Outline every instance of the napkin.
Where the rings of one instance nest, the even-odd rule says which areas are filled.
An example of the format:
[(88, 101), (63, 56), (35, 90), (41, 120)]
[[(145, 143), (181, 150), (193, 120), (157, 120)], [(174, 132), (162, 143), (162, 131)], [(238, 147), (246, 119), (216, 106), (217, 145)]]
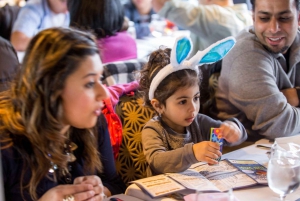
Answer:
[(196, 198), (197, 194), (195, 193), (193, 194), (191, 194), (184, 196), (184, 200), (187, 201), (219, 201), (240, 201), (232, 194), (230, 197), (229, 193), (202, 193), (198, 195), (198, 199), (196, 200)]
[(283, 144), (292, 143), (290, 142), (300, 145), (300, 134), (297, 135), (295, 135), (290, 137), (286, 137), (276, 138), (275, 141), (279, 144)]

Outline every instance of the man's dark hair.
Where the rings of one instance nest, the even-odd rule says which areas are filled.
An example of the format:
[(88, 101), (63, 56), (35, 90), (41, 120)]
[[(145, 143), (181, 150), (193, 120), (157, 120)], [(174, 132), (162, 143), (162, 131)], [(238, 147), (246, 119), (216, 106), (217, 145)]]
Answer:
[[(299, 11), (299, 6), (300, 0), (295, 0), (296, 6), (297, 11)], [(254, 12), (255, 8), (255, 0), (250, 0), (252, 5), (252, 9)]]

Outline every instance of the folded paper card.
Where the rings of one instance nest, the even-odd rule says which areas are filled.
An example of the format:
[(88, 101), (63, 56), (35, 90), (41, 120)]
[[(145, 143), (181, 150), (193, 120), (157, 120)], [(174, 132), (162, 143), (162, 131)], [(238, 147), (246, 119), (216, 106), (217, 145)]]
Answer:
[(207, 164), (203, 164), (198, 166), (193, 169), (189, 169), (183, 172), (177, 173), (168, 173), (133, 181), (134, 183), (149, 194), (153, 198), (167, 195), (187, 189), (194, 190), (198, 190), (204, 192), (224, 192), (230, 189), (234, 189), (243, 188), (259, 184), (267, 185), (267, 181), (266, 174), (258, 174), (258, 168), (260, 171), (266, 171), (266, 168), (254, 161), (240, 160), (225, 160), (220, 161), (218, 165), (211, 166)]

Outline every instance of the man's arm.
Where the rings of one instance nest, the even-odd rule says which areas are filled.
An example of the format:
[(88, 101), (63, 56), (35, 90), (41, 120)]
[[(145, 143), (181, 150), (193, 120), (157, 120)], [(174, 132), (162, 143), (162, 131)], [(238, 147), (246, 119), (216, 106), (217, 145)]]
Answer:
[[(250, 122), (253, 122), (251, 129), (266, 137), (274, 139), (276, 137), (292, 135), (300, 131), (300, 109), (293, 106), (299, 101), (295, 101), (295, 90), (286, 90), (283, 92), (278, 88), (291, 88), (288, 79), (284, 83), (282, 80), (282, 86), (277, 86), (275, 74), (274, 71), (284, 74), (285, 72), (281, 69), (279, 65), (275, 66), (273, 58), (262, 50), (256, 49), (252, 51), (248, 51), (241, 54), (241, 49), (234, 47), (234, 56), (225, 57), (222, 66), (222, 72), (225, 77), (223, 78), (222, 73), (219, 79), (219, 86), (227, 85), (229, 93), (228, 98), (235, 107), (237, 109), (231, 108), (228, 113), (237, 113), (236, 109), (242, 111)], [(230, 69), (226, 68), (231, 65)], [(242, 44), (246, 46), (250, 44)]]
[[(232, 14), (222, 13), (219, 11), (223, 9), (216, 5), (208, 5), (210, 6), (202, 5), (194, 5), (190, 3), (172, 0), (153, 0), (153, 8), (160, 16), (165, 18), (176, 24), (178, 26), (184, 29), (186, 29), (194, 33), (199, 37), (211, 37), (217, 33), (228, 33), (228, 24), (232, 24), (233, 18)], [(218, 30), (216, 33), (216, 29)]]
[(298, 92), (300, 89), (294, 88), (290, 88), (282, 90), (281, 91), (286, 98), (288, 103), (292, 106), (296, 107), (300, 105), (299, 104)]
[(16, 31), (12, 33), (11, 38), (11, 43), (16, 51), (25, 51), (31, 39), (31, 38), (27, 36), (23, 33), (19, 31)]
[(37, 33), (42, 20), (43, 12), (42, 14), (43, 10), (40, 7), (42, 6), (40, 5), (33, 4), (29, 4), (23, 7), (22, 7), (15, 22), (14, 23), (11, 36), (11, 42), (16, 51), (25, 51), (29, 42), (33, 36)]

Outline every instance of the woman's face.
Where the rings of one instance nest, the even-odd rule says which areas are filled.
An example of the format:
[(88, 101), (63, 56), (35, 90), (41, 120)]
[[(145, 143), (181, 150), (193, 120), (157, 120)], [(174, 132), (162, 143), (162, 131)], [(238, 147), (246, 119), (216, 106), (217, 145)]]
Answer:
[(65, 86), (63, 90), (61, 95), (62, 99), (62, 108), (63, 110), (62, 121), (64, 125), (69, 126), (69, 125), (78, 128), (90, 128), (94, 127), (97, 121), (97, 118), (101, 113), (103, 106), (103, 100), (109, 98), (108, 92), (104, 86), (101, 82), (101, 78), (103, 70), (103, 67), (99, 56), (100, 55), (96, 54), (92, 56), (88, 56), (82, 61), (77, 70), (68, 76), (65, 82)]

